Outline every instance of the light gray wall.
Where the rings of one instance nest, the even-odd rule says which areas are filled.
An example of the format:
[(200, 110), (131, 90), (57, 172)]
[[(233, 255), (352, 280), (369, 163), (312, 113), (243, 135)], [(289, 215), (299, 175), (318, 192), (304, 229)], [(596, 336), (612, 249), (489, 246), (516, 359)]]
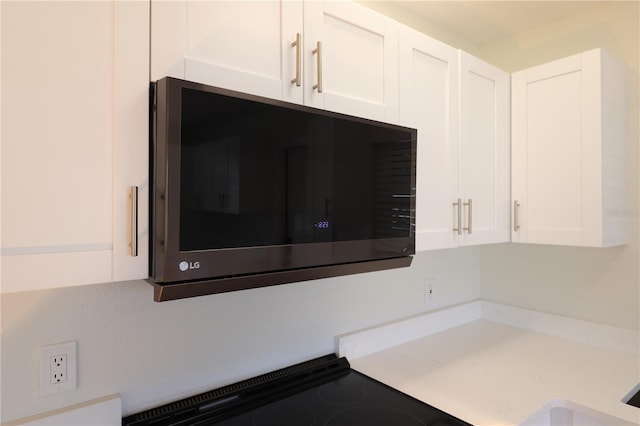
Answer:
[[(292, 284), (162, 303), (152, 302), (152, 286), (140, 281), (8, 294), (1, 298), (2, 332), (2, 420), (6, 421), (116, 392), (122, 395), (124, 413), (130, 413), (335, 351), (334, 338), (338, 335), (420, 313), (435, 308), (477, 299), (480, 291), (477, 279), (480, 273), (479, 252), (477, 248), (419, 253), (409, 268)], [(77, 339), (79, 361), (78, 390), (42, 399), (38, 397), (37, 378), (38, 348), (42, 346)], [(437, 278), (431, 305), (424, 305), (424, 278)]]

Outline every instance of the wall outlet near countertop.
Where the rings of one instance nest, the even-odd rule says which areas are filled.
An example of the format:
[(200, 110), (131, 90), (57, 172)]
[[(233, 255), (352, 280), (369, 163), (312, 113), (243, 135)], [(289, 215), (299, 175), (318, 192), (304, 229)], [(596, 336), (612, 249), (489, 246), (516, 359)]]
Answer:
[(77, 341), (73, 341), (52, 345), (40, 347), (39, 390), (40, 397), (51, 395), (76, 389), (77, 385)]
[(433, 304), (433, 301), (435, 289), (437, 281), (435, 278), (426, 278), (424, 281), (424, 303), (425, 305), (429, 305)]
[(49, 368), (50, 378), (50, 384), (62, 383), (67, 381), (67, 354), (54, 355), (50, 359), (50, 364)]

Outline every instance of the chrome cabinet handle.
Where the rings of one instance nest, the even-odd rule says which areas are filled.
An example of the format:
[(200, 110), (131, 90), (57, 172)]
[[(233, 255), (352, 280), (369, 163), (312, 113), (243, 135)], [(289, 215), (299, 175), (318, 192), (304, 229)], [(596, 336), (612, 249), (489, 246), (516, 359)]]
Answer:
[(317, 54), (317, 84), (313, 85), (313, 89), (316, 89), (318, 93), (323, 93), (322, 74), (322, 45), (320, 41), (317, 42), (317, 47), (311, 51), (313, 54)]
[(464, 203), (463, 205), (468, 207), (467, 225), (468, 226), (462, 229), (466, 231), (470, 234), (472, 234), (472, 199), (469, 199), (468, 202)]
[(302, 58), (301, 55), (302, 51), (301, 46), (301, 34), (297, 32), (296, 36), (296, 40), (290, 44), (292, 47), (296, 47), (296, 65), (295, 78), (290, 81), (297, 86), (301, 86), (301, 62)]
[(458, 198), (457, 202), (453, 202), (454, 209), (454, 213), (457, 209), (457, 227), (452, 229), (455, 233), (456, 231), (458, 235), (462, 235), (462, 200)]
[(138, 186), (133, 186), (130, 188), (131, 208), (131, 239), (130, 244), (131, 252), (131, 256), (138, 257)]
[(513, 210), (514, 210), (513, 217), (513, 223), (514, 225), (513, 230), (517, 232), (518, 230), (519, 232), (520, 227), (518, 219), (518, 210), (520, 206), (520, 203), (516, 200), (515, 199)]

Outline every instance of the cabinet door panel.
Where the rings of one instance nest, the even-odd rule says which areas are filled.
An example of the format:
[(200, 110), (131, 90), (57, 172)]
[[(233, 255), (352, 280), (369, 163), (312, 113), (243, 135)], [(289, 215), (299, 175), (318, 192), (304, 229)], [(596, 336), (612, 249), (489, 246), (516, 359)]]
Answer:
[[(144, 240), (140, 245), (140, 256), (131, 258), (129, 250), (131, 211), (128, 207), (128, 185), (148, 186), (148, 104), (148, 5), (143, 2), (2, 2), (2, 9), (2, 204), (2, 292), (10, 292), (108, 282), (117, 279), (145, 278), (149, 273)], [(145, 198), (140, 198), (140, 234), (147, 232)]]
[[(611, 170), (621, 170), (620, 163), (610, 167), (603, 157), (603, 146), (609, 147), (618, 154), (624, 152), (624, 137), (612, 137), (603, 145), (601, 97), (603, 85), (609, 84), (601, 75), (601, 49), (591, 51), (554, 61), (515, 73), (513, 79), (513, 146), (514, 152), (513, 175), (513, 199), (520, 204), (517, 214), (520, 227), (512, 232), (512, 240), (516, 242), (583, 246), (603, 246), (609, 230), (603, 226), (603, 199), (609, 191), (603, 191), (603, 176)], [(623, 172), (607, 185), (611, 188), (624, 188)], [(624, 93), (624, 84), (607, 93), (614, 98)], [(618, 108), (614, 115), (625, 116), (625, 107)], [(614, 81), (624, 81), (625, 77), (618, 75)], [(623, 204), (625, 197), (619, 197), (615, 201)], [(624, 226), (613, 226), (610, 230), (624, 229)], [(622, 243), (623, 238), (612, 244)]]
[(229, 2), (206, 2), (195, 1), (187, 3), (187, 18), (185, 57), (185, 79), (193, 81), (197, 81), (216, 86), (221, 86), (252, 93), (261, 93), (267, 96), (280, 98), (281, 94), (280, 15), (280, 3), (268, 1), (262, 2), (233, 1)]
[[(187, 25), (186, 53), (189, 58), (199, 62), (211, 62), (227, 68), (240, 68), (249, 73), (262, 75), (268, 78), (279, 79), (280, 73), (280, 26), (272, 23), (280, 21), (280, 4), (272, 1), (262, 2), (243, 1), (211, 2), (195, 2), (187, 2)], [(238, 22), (244, 22), (243, 26), (237, 26)]]
[[(467, 99), (465, 103), (469, 109), (468, 121), (464, 124), (471, 140), (461, 150), (461, 163), (465, 165), (460, 169), (460, 178), (464, 185), (461, 189), (461, 198), (465, 200), (472, 199), (471, 209), (467, 204), (465, 211), (467, 217), (465, 222), (471, 221), (472, 230), (471, 237), (475, 233), (486, 232), (496, 228), (497, 207), (496, 202), (496, 160), (497, 156), (496, 133), (496, 81), (472, 72), (468, 74)], [(469, 211), (473, 212), (470, 218)]]
[[(156, 80), (166, 76), (170, 76), (273, 98), (281, 99), (291, 84), (291, 79), (295, 77), (295, 64), (288, 63), (293, 59), (291, 42), (296, 39), (296, 32), (302, 32), (302, 7), (299, 2), (277, 1), (206, 1), (164, 2), (153, 2), (152, 11), (152, 79)], [(302, 89), (298, 88), (299, 95), (291, 101), (302, 102)]]
[(417, 176), (416, 237), (417, 250), (423, 250), (452, 247), (454, 243), (453, 224), (453, 200), (457, 197), (458, 175), (457, 125), (458, 121), (458, 60), (457, 51), (453, 48), (406, 27), (400, 27), (400, 72), (403, 77), (400, 82), (400, 123), (418, 129)]
[(61, 252), (55, 252), (51, 250), (41, 253), (35, 253), (31, 251), (27, 254), (2, 256), (2, 275), (1, 284), (3, 293), (18, 292), (99, 283), (110, 282), (112, 275), (112, 250), (108, 249), (98, 250), (81, 250), (66, 246)]
[[(323, 60), (325, 64), (333, 64), (325, 67), (323, 76), (326, 87), (331, 89), (326, 92), (340, 96), (349, 96), (373, 104), (384, 104), (384, 84), (379, 83), (383, 81), (384, 59), (384, 34), (379, 30), (384, 28), (384, 23), (380, 24), (378, 31), (374, 32), (346, 22), (329, 15), (325, 15), (323, 44), (324, 44)], [(369, 67), (370, 63), (375, 66)]]
[(570, 73), (529, 83), (527, 88), (528, 96), (527, 115), (528, 127), (526, 156), (528, 160), (527, 179), (527, 202), (522, 205), (526, 212), (529, 242), (551, 242), (550, 236), (554, 235), (553, 242), (571, 244), (580, 243), (582, 222), (580, 134), (581, 130), (581, 106), (576, 100), (580, 98), (580, 73)]
[[(114, 51), (114, 86), (113, 103), (114, 107), (113, 136), (114, 177), (113, 182), (113, 280), (117, 281), (148, 278), (149, 216), (148, 210), (149, 184), (149, 138), (147, 121), (149, 114), (149, 4), (145, 2), (115, 2)], [(138, 187), (137, 219), (132, 218), (133, 200), (130, 194), (131, 186)], [(134, 238), (137, 240), (137, 256), (133, 256), (131, 244)]]
[(503, 242), (509, 240), (509, 213), (510, 179), (509, 166), (510, 162), (509, 149), (509, 78), (506, 73), (461, 51), (460, 56), (461, 69), (460, 78), (460, 197), (466, 204), (463, 209), (463, 226), (470, 229), (466, 229), (459, 244), (464, 245)]
[[(305, 103), (316, 107), (389, 122), (397, 122), (397, 24), (385, 17), (352, 2), (314, 2), (305, 2)], [(313, 52), (317, 47), (317, 42), (321, 42), (321, 67), (318, 63), (319, 55)], [(322, 93), (313, 87), (320, 79), (322, 84)]]
[(3, 2), (2, 115), (2, 240), (3, 254), (15, 249), (33, 248), (41, 252), (45, 246), (70, 246), (90, 250), (108, 249), (111, 241), (111, 115), (111, 56), (103, 54), (112, 50), (111, 30), (113, 12), (111, 3), (89, 3)]

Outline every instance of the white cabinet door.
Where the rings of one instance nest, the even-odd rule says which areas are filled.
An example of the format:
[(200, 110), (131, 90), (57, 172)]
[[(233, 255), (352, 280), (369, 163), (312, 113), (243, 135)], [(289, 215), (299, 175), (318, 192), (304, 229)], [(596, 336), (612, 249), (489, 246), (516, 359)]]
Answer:
[(302, 2), (278, 0), (258, 1), (212, 1), (153, 1), (151, 11), (151, 80), (155, 81), (166, 76), (170, 76), (252, 94), (300, 103), (303, 99), (302, 86), (297, 86), (291, 82), (296, 76), (296, 58), (297, 46), (292, 46), (297, 34), (302, 34)]
[[(2, 2), (2, 194), (2, 292), (9, 292), (111, 281), (122, 263), (117, 260), (129, 250), (128, 242), (120, 239), (121, 230), (129, 236), (129, 211), (124, 205), (129, 192), (119, 193), (127, 185), (144, 185), (147, 180), (146, 164), (148, 105), (147, 52), (148, 5), (142, 2), (131, 4), (116, 2)], [(147, 277), (147, 260), (142, 242), (142, 254), (127, 265), (124, 277)], [(140, 230), (146, 227), (146, 216), (141, 216)], [(125, 157), (132, 163), (119, 163)]]
[(397, 22), (351, 1), (290, 1), (286, 0), (242, 1), (190, 1), (153, 1), (151, 11), (151, 81), (170, 76), (252, 94), (304, 104), (323, 109), (389, 122), (398, 122), (398, 87)]
[[(113, 116), (113, 133), (112, 137), (113, 155), (113, 281), (118, 281), (147, 278), (149, 274), (149, 213), (148, 209), (150, 188), (149, 179), (149, 73), (149, 3), (144, 1), (130, 2), (115, 1), (114, 6), (114, 17)], [(133, 205), (135, 199), (131, 196), (133, 187), (137, 189), (137, 205)]]
[(627, 210), (626, 165), (626, 106), (626, 69), (600, 49), (590, 51), (514, 73), (512, 82), (513, 100), (513, 143), (513, 221), (512, 242), (583, 246), (607, 246), (626, 243)]
[(459, 198), (462, 202), (462, 230), (459, 234), (459, 245), (469, 245), (504, 242), (509, 241), (510, 235), (510, 88), (510, 79), (507, 73), (462, 51), (460, 51), (460, 92), (459, 177)]
[(456, 49), (402, 25), (399, 32), (400, 96), (400, 124), (418, 129), (416, 212), (416, 251), (452, 247), (456, 246), (456, 238), (453, 231), (453, 201), (458, 195), (458, 53)]
[(304, 100), (305, 104), (315, 107), (382, 121), (395, 123), (398, 119), (398, 23), (367, 8), (350, 1), (306, 1), (304, 5), (304, 35), (305, 89)]
[(509, 95), (509, 78), (508, 74), (478, 59), (413, 30), (400, 27), (400, 72), (403, 77), (400, 82), (400, 124), (418, 128), (416, 239), (417, 250), (424, 250), (509, 241), (510, 182)]

